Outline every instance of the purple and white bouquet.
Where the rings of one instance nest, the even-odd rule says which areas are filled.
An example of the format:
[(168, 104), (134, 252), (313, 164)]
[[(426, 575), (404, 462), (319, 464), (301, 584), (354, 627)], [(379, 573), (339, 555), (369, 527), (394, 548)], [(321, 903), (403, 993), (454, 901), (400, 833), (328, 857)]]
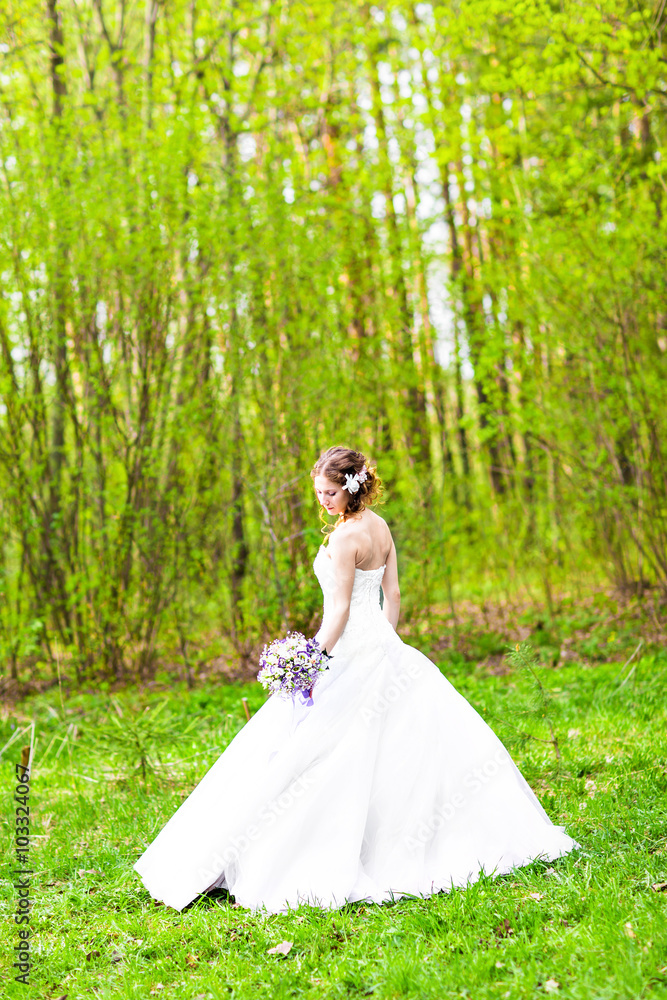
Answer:
[(288, 698), (300, 692), (311, 700), (313, 686), (320, 673), (329, 668), (330, 655), (323, 651), (316, 639), (307, 639), (300, 632), (289, 632), (285, 638), (275, 640), (264, 648), (259, 660), (260, 669), (257, 676), (258, 680), (269, 693)]

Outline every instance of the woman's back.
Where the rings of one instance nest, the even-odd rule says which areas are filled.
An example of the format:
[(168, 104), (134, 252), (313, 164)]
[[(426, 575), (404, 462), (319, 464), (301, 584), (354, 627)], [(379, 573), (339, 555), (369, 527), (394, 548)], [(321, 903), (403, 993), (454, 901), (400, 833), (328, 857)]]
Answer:
[(391, 533), (385, 521), (373, 511), (366, 509), (360, 514), (339, 525), (330, 536), (329, 545), (335, 547), (337, 539), (342, 539), (343, 535), (348, 539), (353, 539), (356, 547), (357, 553), (355, 561), (355, 567), (362, 570), (375, 570), (387, 564), (393, 548), (393, 542)]

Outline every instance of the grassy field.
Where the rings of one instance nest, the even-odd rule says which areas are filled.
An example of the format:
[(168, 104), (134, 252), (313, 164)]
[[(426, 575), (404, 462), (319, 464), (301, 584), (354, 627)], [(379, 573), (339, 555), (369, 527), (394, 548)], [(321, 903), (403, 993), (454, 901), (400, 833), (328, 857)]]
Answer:
[[(501, 735), (549, 814), (583, 845), (579, 852), (551, 865), (536, 863), (500, 879), (487, 878), (464, 890), (380, 906), (357, 904), (332, 913), (303, 908), (286, 916), (253, 915), (224, 898), (201, 898), (181, 914), (153, 902), (132, 870), (134, 860), (244, 722), (242, 696), (256, 709), (264, 698), (257, 685), (221, 684), (211, 678), (193, 690), (161, 681), (147, 690), (61, 692), (56, 688), (3, 709), (0, 744), (32, 720), (36, 723), (31, 802), (31, 985), (16, 983), (8, 970), (3, 984), (9, 997), (248, 998), (252, 997), (519, 998), (548, 995), (589, 1000), (667, 996), (667, 712), (665, 697), (667, 651), (649, 641), (628, 665), (626, 652), (635, 648), (643, 625), (599, 628), (603, 615), (583, 629), (574, 609), (555, 623), (525, 622), (538, 635), (545, 664), (541, 675), (552, 700), (548, 718), (533, 710), (534, 678), (500, 659), (508, 636), (487, 634), (482, 626), (461, 627), (457, 643), (417, 642), (440, 662), (447, 675)], [(28, 735), (20, 735), (0, 759), (3, 818), (3, 951), (10, 956), (19, 932), (12, 919), (18, 899), (12, 884), (14, 767)], [(550, 740), (549, 721), (559, 742), (560, 763)], [(281, 942), (292, 943), (287, 955), (270, 953)]]

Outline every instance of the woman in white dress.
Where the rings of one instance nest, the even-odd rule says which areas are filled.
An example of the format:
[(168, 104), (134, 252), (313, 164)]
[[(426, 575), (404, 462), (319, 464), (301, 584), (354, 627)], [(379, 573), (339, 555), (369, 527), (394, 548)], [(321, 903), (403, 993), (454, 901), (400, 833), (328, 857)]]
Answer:
[(380, 481), (361, 453), (335, 446), (322, 455), (312, 471), (316, 496), (323, 509), (339, 518), (326, 546), (321, 547), (313, 565), (324, 594), (324, 617), (317, 639), (332, 657), (329, 670), (317, 678), (312, 699), (270, 697), (228, 747), (134, 865), (152, 896), (179, 910), (204, 891), (225, 887), (244, 907), (282, 913), (303, 903), (331, 909), (358, 900), (380, 902), (408, 895), (426, 896), (473, 882), (482, 874), (502, 874), (536, 859), (553, 860), (578, 846), (562, 829), (552, 823), (495, 734), (431, 661), (396, 634), (400, 605), (396, 551), (389, 527), (369, 506), (379, 495)]

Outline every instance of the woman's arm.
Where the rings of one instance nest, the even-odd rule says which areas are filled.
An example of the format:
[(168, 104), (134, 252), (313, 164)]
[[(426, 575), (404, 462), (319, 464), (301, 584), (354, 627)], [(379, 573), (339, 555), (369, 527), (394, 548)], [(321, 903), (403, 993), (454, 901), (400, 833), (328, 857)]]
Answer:
[(353, 536), (347, 536), (341, 532), (334, 545), (331, 539), (328, 548), (333, 565), (335, 584), (333, 596), (333, 606), (318, 634), (318, 640), (321, 648), (331, 654), (347, 623), (349, 617), (351, 596), (355, 577), (355, 569), (357, 554), (357, 545)]
[(400, 591), (398, 579), (397, 557), (394, 543), (392, 539), (391, 549), (387, 561), (382, 583), (382, 588), (384, 597), (383, 604), (383, 613), (395, 630), (398, 623), (400, 611)]

